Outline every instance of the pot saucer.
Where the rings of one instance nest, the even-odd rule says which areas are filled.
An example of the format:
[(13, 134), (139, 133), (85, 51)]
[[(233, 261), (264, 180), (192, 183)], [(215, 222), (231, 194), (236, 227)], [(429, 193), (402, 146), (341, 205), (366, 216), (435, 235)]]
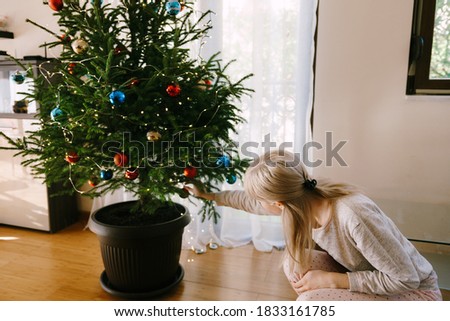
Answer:
[(125, 292), (115, 289), (110, 283), (105, 271), (101, 272), (100, 281), (102, 287), (106, 292), (110, 294), (124, 299), (135, 300), (145, 299), (158, 296), (163, 294), (169, 291), (173, 288), (180, 283), (184, 276), (184, 271), (183, 267), (179, 264), (176, 274), (175, 278), (172, 283), (162, 288), (146, 292)]

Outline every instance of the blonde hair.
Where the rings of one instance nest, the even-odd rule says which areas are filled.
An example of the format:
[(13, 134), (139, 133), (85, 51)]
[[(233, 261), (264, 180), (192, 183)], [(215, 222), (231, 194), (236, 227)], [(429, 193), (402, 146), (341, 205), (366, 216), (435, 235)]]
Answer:
[(244, 179), (244, 189), (249, 196), (260, 201), (273, 202), (282, 202), (284, 208), (281, 215), (284, 231), (287, 251), (294, 261), (299, 265), (301, 270), (305, 271), (310, 266), (310, 257), (308, 249), (314, 249), (314, 242), (312, 238), (312, 231), (316, 222), (311, 210), (311, 203), (314, 198), (326, 199), (332, 202), (341, 197), (352, 194), (356, 191), (354, 187), (346, 184), (336, 184), (326, 180), (317, 180), (315, 186), (306, 186), (312, 180), (299, 157), (289, 152), (282, 150), (278, 150), (265, 153), (255, 160), (247, 170)]

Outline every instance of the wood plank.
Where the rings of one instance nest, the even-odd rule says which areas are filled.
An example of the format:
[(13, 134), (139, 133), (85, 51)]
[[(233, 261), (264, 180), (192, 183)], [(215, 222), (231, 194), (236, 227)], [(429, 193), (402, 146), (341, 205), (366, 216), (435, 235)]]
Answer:
[[(55, 234), (0, 225), (0, 266), (2, 270), (0, 277), (2, 288), (0, 292), (0, 300), (121, 300), (106, 293), (101, 287), (99, 277), (103, 269), (98, 241), (95, 235), (84, 228), (86, 221), (81, 221)], [(208, 300), (294, 300), (296, 295), (289, 285), (281, 269), (282, 251), (267, 253), (256, 251), (252, 244), (234, 249), (222, 248), (215, 250), (209, 250), (204, 254), (196, 254), (190, 250), (182, 250), (180, 262), (185, 270), (185, 277), (178, 287), (163, 296), (154, 298), (158, 300), (183, 300), (187, 301)]]

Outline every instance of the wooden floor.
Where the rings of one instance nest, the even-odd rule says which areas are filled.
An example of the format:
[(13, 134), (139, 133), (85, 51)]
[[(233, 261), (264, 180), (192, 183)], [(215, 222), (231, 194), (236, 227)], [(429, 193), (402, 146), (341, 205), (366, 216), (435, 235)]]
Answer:
[[(110, 295), (101, 288), (99, 277), (103, 269), (98, 242), (95, 235), (88, 230), (84, 230), (85, 222), (81, 222), (55, 234), (51, 234), (0, 225), (0, 300), (26, 301), (31, 300), (43, 301), (80, 300), (117, 300), (121, 299)], [(176, 289), (154, 300), (195, 301), (201, 300), (222, 301), (244, 301), (265, 300), (270, 301), (295, 300), (296, 296), (287, 281), (281, 269), (282, 252), (263, 253), (255, 250), (252, 245), (232, 249), (222, 248), (208, 251), (204, 254), (196, 254), (190, 250), (182, 250), (181, 263), (185, 271), (184, 278)], [(450, 291), (445, 291), (445, 299), (450, 300)]]
[[(99, 280), (100, 275), (103, 270), (98, 242), (95, 235), (88, 230), (84, 230), (84, 223), (80, 222), (60, 232), (53, 234), (0, 225), (0, 300), (12, 300), (16, 301), (27, 300), (50, 300), (54, 301), (67, 300), (117, 300), (121, 299), (110, 295), (102, 289)], [(184, 278), (177, 288), (157, 300), (191, 301), (206, 300), (250, 300), (295, 300), (296, 296), (287, 281), (281, 269), (282, 252), (265, 253), (254, 250), (252, 245), (233, 249), (222, 248), (210, 250), (203, 254), (197, 254), (190, 250), (182, 250), (181, 263), (185, 271)]]

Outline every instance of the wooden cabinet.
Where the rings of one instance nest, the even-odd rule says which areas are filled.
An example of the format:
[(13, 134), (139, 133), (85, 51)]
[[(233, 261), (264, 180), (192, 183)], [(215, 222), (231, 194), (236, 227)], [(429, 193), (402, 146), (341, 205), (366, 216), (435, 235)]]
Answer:
[[(75, 197), (69, 196), (50, 197), (59, 189), (54, 187), (49, 188), (42, 180), (31, 175), (31, 170), (21, 165), (23, 158), (15, 156), (16, 150), (0, 150), (0, 224), (5, 224), (29, 228), (51, 232), (55, 232), (71, 224), (77, 220), (78, 216), (77, 206)], [(24, 98), (18, 92), (24, 92), (29, 84), (25, 86), (19, 85), (12, 81), (11, 76), (18, 68), (10, 62), (1, 61), (0, 66), (0, 130), (13, 139), (25, 136), (27, 131), (36, 129), (37, 123), (33, 116), (39, 106), (28, 104), (28, 113), (13, 113), (13, 102)], [(7, 146), (7, 142), (0, 136), (0, 146)], [(32, 62), (31, 69), (36, 66), (38, 62)]]

